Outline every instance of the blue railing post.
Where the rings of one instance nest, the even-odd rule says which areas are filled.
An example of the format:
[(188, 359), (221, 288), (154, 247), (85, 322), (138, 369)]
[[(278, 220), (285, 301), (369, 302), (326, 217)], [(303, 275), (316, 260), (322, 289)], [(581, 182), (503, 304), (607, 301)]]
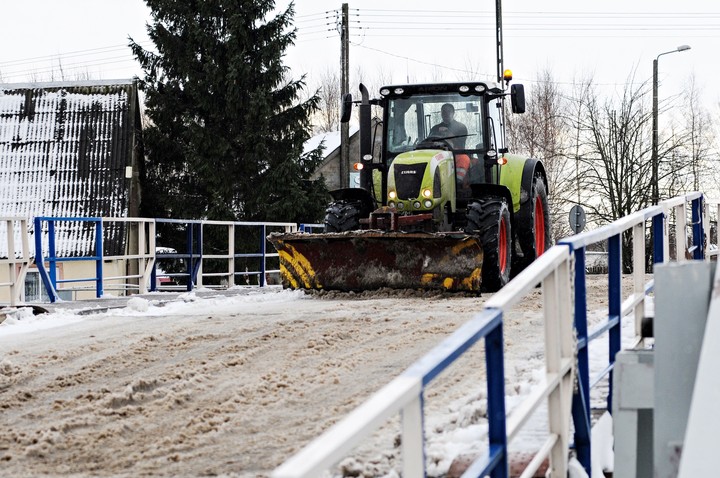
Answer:
[(693, 258), (697, 260), (701, 260), (704, 258), (705, 250), (704, 234), (702, 217), (703, 201), (703, 196), (692, 200), (692, 207), (691, 205), (692, 215), (693, 245), (695, 246), (693, 253)]
[(262, 224), (261, 228), (260, 247), (261, 258), (260, 267), (259, 287), (265, 287), (266, 256), (266, 240), (267, 235), (266, 226)]
[(664, 212), (654, 215), (652, 219), (653, 250), (653, 264), (664, 263), (664, 249), (663, 245), (664, 231)]
[(48, 240), (49, 248), (48, 255), (49, 269), (49, 273), (50, 281), (54, 290), (58, 289), (57, 288), (56, 259), (55, 225), (55, 221), (49, 218), (48, 223)]
[(574, 323), (578, 342), (577, 369), (578, 387), (573, 395), (572, 406), (572, 414), (574, 426), (574, 444), (578, 460), (585, 470), (588, 476), (592, 476), (591, 469), (591, 440), (590, 393), (587, 320), (587, 307), (585, 265), (585, 247), (575, 249), (575, 285), (574, 298), (575, 304)]
[(49, 276), (44, 264), (44, 259), (42, 251), (42, 218), (37, 216), (34, 220), (35, 250), (35, 263), (48, 296), (51, 303), (55, 302), (59, 299), (50, 277)]
[(506, 478), (508, 474), (507, 443), (504, 376), (503, 339), (502, 322), (485, 337), (487, 381), (487, 398), (488, 436), (490, 451), (497, 450), (501, 453), (500, 462), (493, 470), (490, 475), (491, 478)]
[(611, 368), (609, 380), (609, 391), (607, 399), (607, 408), (611, 413), (612, 409), (613, 377), (614, 375), (612, 367), (615, 361), (615, 357), (621, 348), (621, 324), (622, 292), (621, 283), (622, 261), (621, 233), (608, 238), (609, 284), (608, 291), (609, 321), (617, 320), (617, 323), (609, 329), (608, 333), (609, 343), (609, 364)]
[(150, 286), (149, 290), (154, 293), (157, 289), (157, 274), (156, 270), (157, 266), (157, 261), (156, 252), (155, 254), (155, 261), (152, 268), (150, 276)]
[(96, 236), (95, 238), (96, 258), (96, 297), (98, 298), (102, 297), (104, 293), (103, 286), (103, 259), (104, 255), (103, 244), (103, 235), (102, 218), (98, 218), (96, 222), (95, 232)]

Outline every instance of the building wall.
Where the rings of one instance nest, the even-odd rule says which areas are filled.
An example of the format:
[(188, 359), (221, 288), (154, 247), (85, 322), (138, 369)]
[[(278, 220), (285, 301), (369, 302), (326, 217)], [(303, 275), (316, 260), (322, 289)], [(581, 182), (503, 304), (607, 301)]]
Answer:
[[(337, 148), (328, 154), (323, 162), (313, 175), (311, 179), (317, 179), (322, 175), (325, 179), (328, 190), (338, 189), (341, 187), (340, 168), (340, 148)], [(360, 135), (358, 131), (350, 137), (350, 147), (349, 156), (350, 164), (347, 169), (352, 174), (351, 165), (360, 160)], [(378, 134), (376, 138), (374, 151), (376, 160), (379, 160), (382, 146), (381, 128), (377, 129)]]

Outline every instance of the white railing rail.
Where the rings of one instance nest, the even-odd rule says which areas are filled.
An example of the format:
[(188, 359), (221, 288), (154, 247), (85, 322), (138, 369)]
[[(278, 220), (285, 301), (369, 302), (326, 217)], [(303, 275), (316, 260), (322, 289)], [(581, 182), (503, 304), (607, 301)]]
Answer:
[[(136, 261), (135, 267), (128, 267), (133, 273), (112, 276), (103, 273), (103, 290), (117, 289), (122, 290), (135, 289), (142, 294), (147, 293), (150, 289), (149, 284), (151, 272), (155, 264), (155, 246), (156, 236), (155, 223), (154, 219), (131, 217), (112, 217), (110, 218), (102, 218), (103, 230), (116, 224), (121, 224), (131, 229), (126, 232), (128, 240), (126, 253), (121, 255), (103, 255), (103, 261)], [(116, 282), (121, 280), (122, 283), (113, 287), (106, 282)]]
[[(266, 269), (266, 259), (279, 257), (278, 252), (267, 252), (267, 245), (265, 239), (270, 230), (281, 230), (285, 232), (296, 232), (299, 224), (284, 222), (269, 222), (223, 221), (203, 220), (201, 224), (203, 235), (209, 227), (216, 227), (225, 228), (225, 238), (227, 242), (227, 251), (220, 253), (207, 254), (203, 252), (197, 275), (196, 283), (197, 287), (218, 287), (213, 285), (209, 285), (204, 282), (204, 278), (219, 277), (225, 280), (225, 287), (231, 287), (236, 285), (236, 276), (245, 274), (245, 271), (237, 271), (235, 262), (239, 257), (260, 259), (263, 263), (259, 271), (252, 271), (259, 276), (259, 283), (264, 283), (263, 274), (279, 273), (280, 269)], [(249, 229), (258, 229), (261, 238), (256, 252), (236, 252), (236, 241), (238, 233)], [(226, 263), (226, 269), (218, 272), (203, 272), (203, 263), (210, 261), (222, 261)]]

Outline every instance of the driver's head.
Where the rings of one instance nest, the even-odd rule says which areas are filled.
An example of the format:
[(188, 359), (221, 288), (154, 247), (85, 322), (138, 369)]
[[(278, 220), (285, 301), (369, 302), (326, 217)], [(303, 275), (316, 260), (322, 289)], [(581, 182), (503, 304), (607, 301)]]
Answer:
[(448, 123), (453, 119), (455, 110), (453, 105), (448, 103), (445, 103), (441, 108), (441, 116), (444, 123)]

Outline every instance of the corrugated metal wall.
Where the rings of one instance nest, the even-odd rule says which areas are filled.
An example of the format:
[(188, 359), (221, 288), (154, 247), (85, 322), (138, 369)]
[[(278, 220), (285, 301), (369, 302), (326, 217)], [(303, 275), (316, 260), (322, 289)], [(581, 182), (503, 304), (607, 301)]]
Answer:
[[(132, 165), (132, 137), (134, 133), (134, 113), (131, 102), (134, 84), (68, 84), (59, 86), (27, 85), (0, 85), (0, 216), (18, 216), (30, 218), (37, 216), (66, 217), (122, 217), (128, 214), (129, 180), (125, 178), (125, 168)], [(57, 255), (82, 256), (94, 253), (94, 231), (91, 227), (83, 228), (74, 223), (71, 228), (58, 224)], [(124, 228), (118, 228), (105, 238), (106, 254), (121, 254), (124, 250)]]

